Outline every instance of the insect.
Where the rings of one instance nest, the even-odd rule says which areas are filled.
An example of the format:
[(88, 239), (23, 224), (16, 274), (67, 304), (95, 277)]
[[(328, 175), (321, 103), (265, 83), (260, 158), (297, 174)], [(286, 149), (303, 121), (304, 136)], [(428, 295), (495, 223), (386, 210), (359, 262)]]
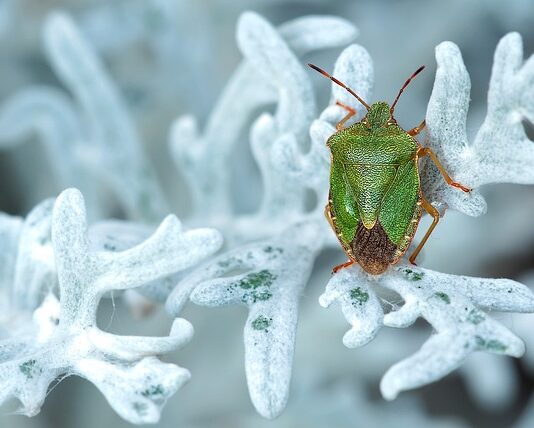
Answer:
[(348, 112), (336, 126), (336, 132), (326, 141), (331, 153), (330, 189), (328, 202), (325, 208), (325, 215), (350, 260), (334, 268), (334, 273), (357, 262), (368, 273), (377, 275), (386, 271), (389, 266), (397, 263), (409, 247), (418, 226), (423, 209), (432, 216), (433, 222), (417, 247), (408, 259), (412, 264), (432, 233), (440, 218), (439, 212), (427, 201), (422, 193), (419, 172), (419, 159), (428, 156), (435, 164), (448, 184), (468, 193), (470, 189), (452, 180), (432, 150), (421, 146), (414, 137), (424, 129), (425, 121), (413, 129), (406, 131), (398, 125), (394, 117), (394, 109), (405, 88), (425, 67), (420, 67), (404, 83), (391, 106), (386, 102), (375, 102), (370, 106), (349, 87), (317, 66), (308, 64), (312, 68), (342, 87), (358, 100), (367, 110), (365, 117), (355, 124), (345, 127), (345, 123), (356, 114), (356, 110), (340, 102), (335, 103)]

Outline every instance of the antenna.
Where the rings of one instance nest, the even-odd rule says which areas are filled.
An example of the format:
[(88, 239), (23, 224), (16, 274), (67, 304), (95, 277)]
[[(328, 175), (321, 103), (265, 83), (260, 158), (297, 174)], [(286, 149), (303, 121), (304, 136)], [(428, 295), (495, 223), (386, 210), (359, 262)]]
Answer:
[(369, 111), (370, 109), (369, 105), (361, 98), (350, 88), (348, 87), (343, 83), (334, 77), (332, 76), (324, 70), (312, 64), (308, 63), (308, 66), (325, 76), (331, 80), (338, 85), (344, 88), (345, 89), (352, 95)]
[(406, 81), (401, 88), (398, 94), (390, 108), (390, 112), (392, 116), (395, 106), (404, 90), (408, 85), (425, 67), (424, 65), (420, 67), (406, 80)]

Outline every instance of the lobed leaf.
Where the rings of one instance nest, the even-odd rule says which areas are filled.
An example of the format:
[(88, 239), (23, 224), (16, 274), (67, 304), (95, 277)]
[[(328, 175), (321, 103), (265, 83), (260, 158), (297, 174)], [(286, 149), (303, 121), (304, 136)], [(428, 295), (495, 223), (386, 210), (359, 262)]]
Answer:
[[(21, 306), (31, 311), (35, 302), (39, 303), (28, 328), (10, 332), (12, 336), (0, 341), (0, 404), (11, 398), (17, 398), (21, 403), (20, 412), (29, 415), (37, 414), (44, 401), (50, 383), (59, 377), (75, 374), (86, 378), (97, 386), (117, 413), (130, 422), (139, 424), (157, 422), (164, 403), (190, 378), (189, 371), (172, 364), (163, 363), (155, 357), (181, 347), (191, 339), (193, 332), (192, 326), (183, 319), (175, 320), (170, 335), (162, 338), (148, 337), (120, 336), (101, 331), (96, 325), (96, 312), (100, 300), (106, 291), (122, 288), (133, 288), (191, 266), (218, 249), (222, 243), (220, 235), (212, 229), (182, 231), (180, 223), (174, 216), (169, 216), (151, 236), (131, 248), (113, 252), (101, 252), (92, 250), (88, 237), (86, 214), (83, 197), (77, 189), (68, 189), (56, 198), (50, 219), (51, 200), (47, 200), (32, 211), (22, 228), (19, 254), (17, 295), (23, 296), (23, 278), (31, 278), (29, 298), (21, 302)], [(39, 255), (34, 245), (49, 246), (50, 226), (53, 252), (31, 267), (31, 261)], [(50, 261), (56, 266), (60, 300), (55, 297), (49, 281), (53, 272)], [(50, 293), (43, 299), (38, 299), (38, 293), (46, 291)]]

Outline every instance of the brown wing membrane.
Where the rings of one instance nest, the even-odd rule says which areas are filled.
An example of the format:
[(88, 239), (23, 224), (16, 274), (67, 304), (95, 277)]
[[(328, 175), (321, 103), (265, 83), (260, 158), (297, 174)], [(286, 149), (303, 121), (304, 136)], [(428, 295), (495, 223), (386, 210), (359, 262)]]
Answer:
[(366, 229), (362, 222), (360, 223), (353, 240), (351, 244), (354, 257), (363, 269), (370, 274), (378, 275), (386, 271), (388, 267), (394, 260), (397, 247), (393, 242), (391, 242), (379, 221), (377, 221), (372, 229)]

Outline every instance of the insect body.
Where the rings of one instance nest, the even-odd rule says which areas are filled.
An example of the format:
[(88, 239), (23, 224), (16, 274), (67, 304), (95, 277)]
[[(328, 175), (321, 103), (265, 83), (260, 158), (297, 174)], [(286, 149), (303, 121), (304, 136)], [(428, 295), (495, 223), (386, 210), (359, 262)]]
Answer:
[(326, 142), (331, 151), (331, 164), (329, 200), (325, 208), (325, 214), (350, 261), (334, 268), (334, 272), (357, 262), (369, 274), (381, 274), (392, 264), (397, 263), (408, 248), (415, 233), (424, 208), (433, 218), (433, 222), (423, 239), (408, 260), (413, 263), (439, 220), (439, 213), (424, 197), (421, 190), (418, 161), (422, 156), (429, 156), (443, 175), (448, 184), (467, 192), (471, 190), (451, 179), (433, 152), (428, 148), (422, 147), (414, 138), (424, 127), (424, 121), (417, 127), (405, 132), (398, 124), (393, 115), (395, 105), (406, 86), (425, 67), (420, 67), (405, 83), (391, 106), (385, 102), (377, 102), (369, 106), (352, 90), (320, 68), (309, 64), (313, 68), (343, 87), (360, 101), (368, 111), (361, 121), (345, 128), (343, 124), (357, 112), (353, 108), (337, 102), (349, 113), (336, 125), (337, 131)]

